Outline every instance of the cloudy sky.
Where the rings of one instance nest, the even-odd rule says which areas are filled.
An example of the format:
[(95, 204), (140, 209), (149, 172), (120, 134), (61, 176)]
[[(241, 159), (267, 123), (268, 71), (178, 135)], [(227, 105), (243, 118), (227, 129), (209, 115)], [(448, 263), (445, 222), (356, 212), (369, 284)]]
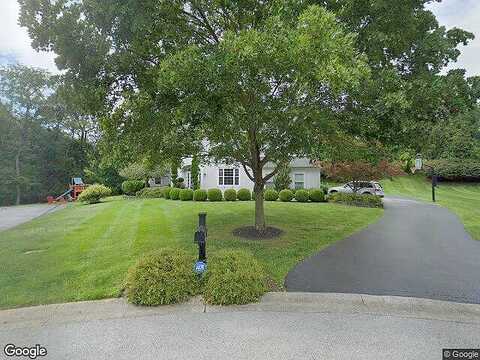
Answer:
[[(0, 64), (5, 63), (16, 62), (32, 66), (44, 68), (52, 71), (56, 71), (56, 67), (54, 61), (54, 55), (50, 53), (39, 53), (30, 48), (30, 40), (25, 29), (19, 27), (17, 23), (18, 12), (19, 8), (16, 0), (0, 0)], [(467, 69), (469, 75), (480, 75), (480, 0), (443, 0), (442, 4), (434, 3), (429, 6), (437, 16), (441, 24), (448, 28), (455, 27), (459, 27), (474, 33), (477, 38), (467, 47), (462, 48), (462, 55), (457, 64), (452, 65), (452, 67), (462, 67)]]

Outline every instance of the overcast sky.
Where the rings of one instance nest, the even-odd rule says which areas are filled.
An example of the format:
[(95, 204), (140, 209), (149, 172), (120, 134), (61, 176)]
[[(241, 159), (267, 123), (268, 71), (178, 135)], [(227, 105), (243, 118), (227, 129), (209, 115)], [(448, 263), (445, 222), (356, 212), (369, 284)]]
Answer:
[[(17, 21), (19, 7), (16, 0), (0, 0), (0, 64), (14, 62), (47, 69), (51, 71), (56, 71), (56, 67), (54, 61), (54, 55), (51, 53), (39, 53), (33, 50), (30, 46), (30, 40), (25, 29), (18, 26)], [(457, 64), (454, 64), (450, 67), (459, 67), (466, 68), (469, 75), (480, 75), (480, 0), (443, 0), (442, 4), (434, 3), (429, 6), (437, 16), (440, 23), (448, 28), (455, 27), (459, 27), (474, 33), (477, 38), (466, 47), (461, 47), (462, 55)]]

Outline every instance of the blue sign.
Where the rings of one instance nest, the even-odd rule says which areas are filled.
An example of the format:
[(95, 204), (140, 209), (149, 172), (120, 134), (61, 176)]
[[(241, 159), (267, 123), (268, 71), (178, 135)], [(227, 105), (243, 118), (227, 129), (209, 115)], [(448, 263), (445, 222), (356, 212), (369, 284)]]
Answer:
[(194, 269), (195, 273), (201, 275), (199, 274), (203, 274), (206, 270), (207, 268), (207, 264), (205, 262), (201, 261), (197, 261), (195, 264)]

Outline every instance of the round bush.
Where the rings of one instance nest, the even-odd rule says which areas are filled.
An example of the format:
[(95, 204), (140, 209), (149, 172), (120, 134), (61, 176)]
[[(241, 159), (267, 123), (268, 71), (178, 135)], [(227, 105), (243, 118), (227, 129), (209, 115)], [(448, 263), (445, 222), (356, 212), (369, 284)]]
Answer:
[(194, 191), (193, 198), (194, 201), (206, 201), (207, 199), (207, 191), (202, 189), (198, 189)]
[(140, 305), (147, 305), (151, 306), (156, 305), (177, 303), (184, 301), (190, 296), (194, 295), (198, 292), (199, 286), (197, 278), (193, 271), (194, 257), (188, 255), (183, 251), (175, 249), (161, 249), (163, 250), (143, 256), (136, 264), (129, 269), (126, 280), (126, 294), (129, 302)]
[(220, 251), (209, 259), (208, 268), (205, 279), (204, 296), (207, 303), (220, 305), (239, 304), (245, 304), (257, 301), (264, 294), (267, 289), (266, 284), (266, 275), (264, 270), (255, 258), (248, 252), (238, 251)]
[(280, 201), (284, 202), (288, 202), (292, 200), (294, 197), (294, 195), (292, 191), (288, 189), (283, 189), (285, 190), (280, 191), (279, 196)]
[(130, 195), (134, 195), (139, 191), (145, 187), (145, 185), (144, 181), (138, 180), (127, 180), (122, 183), (122, 190), (125, 194)]
[(210, 201), (222, 201), (223, 198), (221, 190), (216, 188), (211, 188), (213, 189), (209, 189), (207, 193), (208, 199)]
[(107, 197), (111, 195), (111, 189), (103, 185), (98, 184), (94, 184), (94, 185), (89, 186), (83, 191), (82, 191), (78, 197), (78, 200), (85, 203), (92, 204), (100, 202), (101, 199)]
[(167, 187), (163, 189), (163, 195), (166, 199), (170, 199), (170, 193), (172, 188), (171, 187)]
[(309, 193), (307, 190), (299, 189), (295, 192), (295, 198), (297, 202), (308, 202), (309, 198)]
[(267, 201), (276, 201), (278, 198), (278, 193), (276, 190), (272, 189), (267, 189), (264, 194), (264, 199)]
[(180, 194), (179, 196), (181, 201), (189, 201), (193, 200), (193, 190), (191, 189), (182, 189), (181, 191), (180, 189)]
[(224, 191), (224, 197), (226, 201), (236, 201), (237, 197), (237, 193), (235, 189), (228, 189)]
[(325, 200), (325, 196), (323, 190), (319, 189), (311, 189), (309, 193), (309, 197), (312, 202), (324, 202)]
[(162, 188), (158, 188), (158, 187), (153, 188), (149, 187), (151, 188), (145, 188), (141, 190), (136, 193), (136, 196), (140, 198), (160, 198), (164, 197), (164, 192)]
[(245, 188), (241, 188), (243, 189), (238, 190), (237, 195), (238, 200), (243, 201), (248, 201), (252, 199), (252, 196), (250, 190)]
[(170, 199), (175, 200), (179, 200), (180, 196), (180, 190), (182, 189), (176, 188), (171, 188), (170, 193)]

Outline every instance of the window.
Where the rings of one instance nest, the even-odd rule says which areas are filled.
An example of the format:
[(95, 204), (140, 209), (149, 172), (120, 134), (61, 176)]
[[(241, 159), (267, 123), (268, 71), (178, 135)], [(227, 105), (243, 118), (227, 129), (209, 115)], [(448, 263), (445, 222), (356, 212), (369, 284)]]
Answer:
[(223, 169), (219, 169), (219, 177), (218, 184), (221, 185), (239, 185), (239, 169), (237, 168), (234, 169), (230, 168), (231, 169), (227, 168)]
[(294, 185), (295, 189), (304, 189), (305, 187), (305, 174), (301, 173), (298, 173), (294, 174)]

